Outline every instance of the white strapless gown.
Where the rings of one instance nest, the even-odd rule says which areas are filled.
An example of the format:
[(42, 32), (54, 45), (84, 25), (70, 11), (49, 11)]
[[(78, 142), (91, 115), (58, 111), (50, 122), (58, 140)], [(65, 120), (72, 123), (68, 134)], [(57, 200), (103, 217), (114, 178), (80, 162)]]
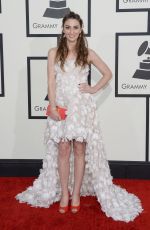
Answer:
[[(90, 196), (88, 195), (96, 196), (101, 208), (107, 217), (112, 217), (113, 219), (127, 222), (131, 221), (142, 212), (142, 208), (140, 200), (134, 195), (129, 193), (124, 189), (113, 184), (107, 159), (102, 140), (101, 133), (97, 120), (96, 113), (96, 106), (91, 94), (85, 93), (80, 93), (78, 86), (79, 83), (87, 82), (87, 78), (89, 70), (87, 65), (83, 70), (79, 67), (75, 67), (74, 60), (67, 60), (64, 67), (66, 72), (63, 72), (58, 64), (55, 65), (57, 87), (56, 88), (56, 100), (57, 104), (63, 107), (67, 107), (67, 118), (63, 121), (55, 121), (48, 117), (47, 120), (47, 125), (45, 133), (46, 154), (43, 160), (43, 165), (38, 178), (34, 180), (33, 185), (29, 187), (24, 191), (16, 196), (16, 199), (22, 202), (26, 202), (32, 206), (48, 208), (53, 203), (60, 200), (61, 194), (61, 190), (58, 172), (57, 160), (58, 154), (58, 144), (60, 140), (72, 140), (74, 139), (81, 142), (86, 141), (86, 150), (85, 159), (86, 163), (85, 168), (85, 172), (81, 189), (81, 196)], [(69, 190), (72, 194), (73, 186), (73, 169), (74, 171), (73, 162), (73, 153), (71, 153), (70, 162), (70, 167)]]

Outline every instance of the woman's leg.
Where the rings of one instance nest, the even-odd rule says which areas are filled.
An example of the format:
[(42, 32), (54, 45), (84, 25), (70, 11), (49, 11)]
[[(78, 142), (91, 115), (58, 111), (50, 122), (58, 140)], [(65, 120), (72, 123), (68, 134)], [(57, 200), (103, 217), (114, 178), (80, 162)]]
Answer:
[[(61, 187), (62, 191), (62, 194), (60, 204), (61, 207), (64, 207), (68, 205), (69, 197), (68, 193), (68, 189), (69, 171), (70, 167), (69, 162), (71, 146), (71, 142), (60, 142), (58, 145), (58, 152), (59, 150), (58, 159), (58, 169), (60, 180)], [(61, 210), (62, 209), (58, 210), (63, 213), (64, 211), (63, 209)]]
[[(72, 206), (78, 206), (80, 203), (80, 190), (84, 173), (85, 165), (85, 151), (86, 143), (84, 142), (79, 142), (74, 140), (73, 142), (74, 158), (74, 185), (72, 197)], [(77, 210), (71, 210), (75, 212)]]

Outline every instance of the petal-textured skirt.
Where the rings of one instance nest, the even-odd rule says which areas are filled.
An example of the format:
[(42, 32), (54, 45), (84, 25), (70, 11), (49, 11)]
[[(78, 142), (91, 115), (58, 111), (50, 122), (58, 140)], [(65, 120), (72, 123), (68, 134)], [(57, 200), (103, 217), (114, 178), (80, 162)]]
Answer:
[[(43, 165), (38, 178), (34, 180), (33, 185), (29, 187), (24, 191), (16, 196), (16, 199), (22, 202), (26, 202), (32, 206), (48, 208), (53, 203), (60, 200), (61, 194), (61, 190), (58, 172), (58, 166), (57, 162), (58, 156), (58, 143), (61, 141), (69, 141), (76, 140), (80, 142), (86, 142), (85, 165), (85, 171), (81, 189), (81, 196), (90, 196), (88, 195), (96, 196), (101, 208), (107, 217), (112, 217), (113, 219), (127, 222), (132, 221), (142, 212), (141, 202), (138, 197), (133, 194), (129, 193), (124, 189), (113, 184), (108, 163), (107, 161), (100, 129), (96, 116), (96, 107), (92, 97), (86, 96), (82, 99), (76, 97), (68, 107), (67, 119), (63, 121), (55, 121), (48, 117), (47, 121), (47, 125), (45, 133), (46, 153), (43, 161)], [(73, 176), (74, 168), (74, 161), (73, 148), (72, 150), (70, 160), (70, 166), (69, 189), (70, 193), (72, 193), (74, 180)]]

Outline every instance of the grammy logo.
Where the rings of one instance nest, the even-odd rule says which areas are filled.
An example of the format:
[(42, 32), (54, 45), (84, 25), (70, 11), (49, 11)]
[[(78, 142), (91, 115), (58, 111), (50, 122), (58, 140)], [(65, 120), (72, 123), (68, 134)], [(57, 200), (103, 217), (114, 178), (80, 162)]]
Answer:
[[(137, 78), (141, 79), (150, 80), (150, 56), (148, 56), (147, 59), (142, 60), (139, 65), (139, 69), (136, 70), (133, 76), (133, 78)], [(140, 56), (144, 54), (149, 55), (150, 55), (150, 48), (148, 46), (148, 41), (144, 41), (141, 45), (138, 50), (138, 56)]]
[(57, 19), (62, 18), (71, 11), (70, 10), (70, 9), (66, 7), (66, 0), (50, 0), (49, 5), (50, 7), (46, 9), (45, 13), (44, 13), (43, 17), (55, 18)]

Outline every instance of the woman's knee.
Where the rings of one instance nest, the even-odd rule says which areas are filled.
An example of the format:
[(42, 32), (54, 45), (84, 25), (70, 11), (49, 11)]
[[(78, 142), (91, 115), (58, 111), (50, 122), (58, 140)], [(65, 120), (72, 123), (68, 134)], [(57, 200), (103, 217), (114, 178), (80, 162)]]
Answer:
[(74, 155), (78, 157), (82, 156), (81, 157), (85, 154), (85, 144), (86, 146), (85, 142), (81, 142), (75, 141), (73, 143)]
[(59, 156), (64, 158), (68, 158), (70, 155), (70, 144), (71, 146), (70, 142), (60, 142), (59, 145)]

